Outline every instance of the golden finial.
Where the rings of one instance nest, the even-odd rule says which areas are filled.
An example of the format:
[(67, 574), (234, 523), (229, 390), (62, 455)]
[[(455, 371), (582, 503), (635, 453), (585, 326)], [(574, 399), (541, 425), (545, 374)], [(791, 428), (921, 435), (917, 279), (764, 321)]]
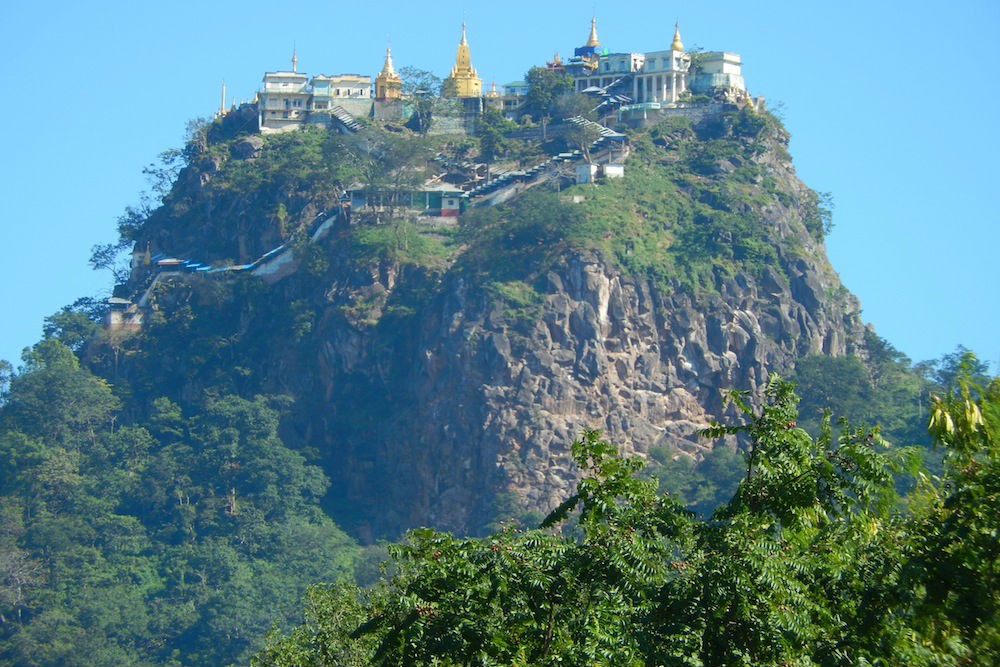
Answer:
[(381, 74), (387, 77), (391, 77), (396, 75), (393, 64), (391, 52), (391, 45), (387, 45), (386, 54), (384, 65)]
[(296, 48), (293, 44), (292, 68), (293, 73), (297, 72), (297, 63), (298, 61)]
[(472, 66), (470, 50), (466, 34), (466, 25), (463, 20), (461, 41), (458, 46), (454, 65), (449, 76), (445, 81), (445, 88), (450, 91), (448, 96), (459, 97), (480, 97), (482, 93), (482, 81), (478, 76), (476, 69)]
[(395, 70), (393, 65), (391, 53), (391, 45), (387, 45), (385, 62), (382, 70), (377, 76), (375, 80), (375, 96), (377, 100), (391, 100), (400, 99), (401, 95), (401, 79)]
[(596, 23), (596, 17), (592, 17), (590, 34), (587, 42), (584, 46), (591, 47), (596, 47), (600, 46), (597, 34)]
[(684, 51), (684, 46), (681, 40), (679, 29), (679, 23), (675, 23), (675, 31), (671, 48), (674, 51)]
[(466, 35), (466, 25), (463, 20), (461, 39), (457, 49), (455, 65), (451, 76), (455, 76), (456, 72), (466, 72), (471, 71), (474, 76), (475, 71), (471, 64), (471, 55), (469, 46)]

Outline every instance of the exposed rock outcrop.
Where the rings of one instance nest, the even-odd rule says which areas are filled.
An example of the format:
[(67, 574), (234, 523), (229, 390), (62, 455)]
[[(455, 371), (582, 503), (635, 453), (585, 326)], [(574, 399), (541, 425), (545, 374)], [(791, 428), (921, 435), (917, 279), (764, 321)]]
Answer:
[[(369, 436), (330, 444), (337, 452), (332, 470), (344, 470), (343, 488), (355, 490), (357, 502), (375, 499), (370, 528), (377, 535), (400, 525), (431, 524), (459, 531), (479, 528), (491, 515), (496, 493), (514, 493), (527, 507), (545, 512), (566, 498), (577, 481), (568, 446), (586, 427), (599, 429), (626, 451), (643, 453), (659, 444), (696, 457), (707, 444), (696, 431), (727, 415), (723, 392), (729, 388), (758, 393), (771, 371), (785, 372), (800, 355), (822, 351), (842, 356), (864, 333), (853, 297), (832, 303), (817, 296), (826, 290), (821, 273), (804, 264), (790, 281), (769, 270), (759, 283), (743, 275), (719, 281), (719, 293), (698, 298), (682, 292), (665, 294), (644, 278), (620, 274), (592, 252), (573, 255), (546, 276), (548, 289), (537, 307), (510, 313), (504, 302), (459, 279), (441, 289), (410, 332), (413, 336), (389, 358), (372, 358), (368, 352), (383, 346), (365, 335), (345, 337), (339, 328), (331, 329), (320, 358), (330, 384), (346, 376), (366, 385), (365, 396), (375, 396), (384, 420)], [(345, 397), (331, 384), (324, 389), (334, 413), (342, 408)], [(376, 491), (362, 461), (368, 459), (384, 487)]]

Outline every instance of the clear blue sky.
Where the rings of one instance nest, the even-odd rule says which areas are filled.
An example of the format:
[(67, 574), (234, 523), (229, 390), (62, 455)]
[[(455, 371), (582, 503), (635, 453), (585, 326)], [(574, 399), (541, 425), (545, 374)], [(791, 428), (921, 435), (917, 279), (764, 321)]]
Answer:
[(810, 187), (833, 194), (836, 208), (828, 252), (845, 285), (861, 298), (865, 321), (915, 360), (938, 357), (961, 342), (995, 364), (1000, 356), (1000, 297), (987, 276), (1000, 248), (998, 89), (992, 72), (1000, 61), (1000, 4), (994, 0), (955, 0), (951, 2), (807, 2), (747, 1), (624, 3), (614, 10), (584, 4), (511, 1), (497, 3), (337, 2), (304, 0), (283, 6), (258, 0), (162, 3), (108, 0), (83, 3), (58, 0), (46, 3), (10, 3), (0, 25), (0, 84), (5, 106), (0, 172), (2, 206), (0, 281), (0, 357), (17, 362), (21, 349), (39, 339), (43, 318), (81, 296), (109, 294), (110, 277), (88, 269), (90, 246), (114, 240), (116, 218), (147, 187), (141, 170), (163, 150), (181, 145), (186, 120), (210, 115), (217, 107), (223, 79), (231, 96), (251, 99), (264, 71), (287, 68), (294, 43), (303, 73), (377, 73), (389, 39), (397, 66), (412, 65), (446, 76), (465, 18), (474, 62), (485, 82), (507, 83), (558, 51), (565, 56), (585, 41), (595, 7), (601, 44), (616, 52), (666, 49), (678, 19), (686, 46), (740, 52), (750, 93), (782, 105), (798, 173)]

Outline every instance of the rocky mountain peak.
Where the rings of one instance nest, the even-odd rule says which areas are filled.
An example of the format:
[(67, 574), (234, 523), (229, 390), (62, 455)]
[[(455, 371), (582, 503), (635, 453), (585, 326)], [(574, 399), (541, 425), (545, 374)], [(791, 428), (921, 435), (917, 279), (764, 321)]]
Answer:
[[(756, 396), (771, 373), (786, 373), (803, 354), (843, 355), (860, 347), (864, 331), (856, 300), (844, 290), (824, 255), (822, 201), (796, 178), (786, 149), (787, 135), (776, 118), (744, 107), (693, 121), (678, 117), (630, 134), (626, 178), (564, 188), (559, 178), (517, 191), (501, 206), (468, 208), (456, 222), (423, 216), (404, 207), (372, 214), (362, 205), (348, 214), (341, 204), (350, 188), (402, 188), (449, 148), (446, 140), (373, 135), (362, 155), (355, 140), (320, 131), (222, 142), (185, 171), (162, 209), (151, 217), (140, 238), (165, 252), (201, 252), (208, 267), (227, 262), (249, 270), (176, 277), (146, 297), (155, 313), (143, 334), (130, 340), (118, 373), (140, 394), (168, 387), (176, 400), (190, 400), (216, 387), (292, 397), (283, 427), (285, 438), (317, 456), (334, 482), (328, 502), (335, 519), (364, 539), (396, 535), (408, 526), (427, 524), (462, 532), (479, 531), (503, 513), (546, 512), (566, 497), (578, 478), (569, 447), (585, 428), (597, 428), (626, 451), (643, 454), (658, 446), (697, 459), (707, 445), (697, 431), (727, 414), (723, 391), (736, 388)], [(279, 244), (287, 257), (280, 271), (261, 272), (257, 262)], [(372, 171), (371, 155), (389, 155), (388, 146), (409, 161)], [(149, 290), (150, 278), (138, 272), (132, 288)]]

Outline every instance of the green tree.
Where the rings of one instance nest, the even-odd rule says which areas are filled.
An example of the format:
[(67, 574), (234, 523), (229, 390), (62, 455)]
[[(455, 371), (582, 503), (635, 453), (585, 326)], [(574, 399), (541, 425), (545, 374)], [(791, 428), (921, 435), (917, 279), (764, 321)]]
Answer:
[(7, 360), (0, 359), (0, 409), (5, 404), (11, 380), (14, 376), (14, 372), (13, 365)]
[(872, 403), (874, 390), (871, 384), (868, 370), (860, 359), (854, 356), (839, 357), (816, 355), (797, 360), (793, 377), (802, 399), (803, 424), (808, 425), (811, 432), (817, 433), (824, 411), (829, 410), (835, 418), (843, 417), (858, 422), (872, 422)]
[(574, 79), (569, 73), (563, 70), (556, 70), (537, 66), (531, 68), (525, 75), (525, 80), (528, 86), (525, 102), (525, 110), (535, 119), (550, 119), (554, 117), (557, 111), (557, 104), (562, 96), (574, 93)]
[(116, 285), (125, 284), (130, 274), (130, 267), (127, 249), (129, 244), (128, 240), (124, 239), (117, 243), (96, 244), (91, 249), (91, 254), (89, 261), (91, 268), (96, 271), (105, 270), (110, 272)]
[(81, 366), (71, 349), (53, 338), (37, 343), (24, 357), (24, 370), (11, 380), (8, 399), (0, 419), (0, 426), (41, 438), (50, 446), (80, 447), (86, 442), (94, 442), (98, 428), (109, 424), (114, 412), (121, 406), (107, 382), (95, 376)]
[(426, 140), (411, 136), (399, 136), (371, 129), (358, 142), (360, 171), (365, 186), (365, 195), (368, 208), (373, 211), (385, 211), (386, 216), (392, 218), (398, 207), (410, 205), (412, 194), (423, 181), (429, 149)]
[(402, 81), (402, 91), (405, 98), (413, 105), (414, 113), (412, 120), (418, 133), (425, 137), (432, 124), (434, 114), (441, 106), (440, 102), (442, 91), (442, 80), (431, 72), (410, 66), (400, 67), (400, 74)]
[(696, 460), (684, 455), (679, 455), (665, 447), (654, 447), (650, 452), (650, 462), (644, 472), (656, 478), (660, 489), (669, 494), (699, 517), (706, 518), (732, 498), (742, 477), (743, 461), (741, 454), (732, 447), (721, 442), (703, 454), (703, 459)]
[(817, 433), (823, 412), (829, 408), (834, 418), (879, 425), (881, 434), (892, 443), (930, 447), (931, 442), (925, 427), (927, 398), (929, 387), (925, 368), (914, 367), (909, 358), (873, 332), (867, 331), (862, 356), (832, 357), (821, 355), (807, 357), (797, 361), (793, 378), (802, 397), (800, 409), (803, 425), (812, 433)]
[(1000, 379), (995, 378), (985, 387), (974, 382), (982, 368), (973, 354), (968, 356), (955, 377), (956, 388), (932, 399), (930, 429), (935, 441), (947, 450), (942, 483), (925, 485), (915, 505), (921, 509), (914, 532), (913, 555), (907, 569), (916, 628), (922, 650), (916, 655), (928, 665), (1000, 663), (1000, 487)]
[(956, 390), (961, 381), (971, 391), (976, 392), (989, 384), (989, 364), (979, 359), (976, 354), (964, 346), (959, 344), (954, 352), (943, 355), (940, 359), (934, 361), (924, 366), (928, 378), (936, 387), (938, 392), (942, 393)]
[(46, 339), (55, 338), (75, 352), (81, 352), (84, 346), (96, 337), (101, 330), (99, 322), (107, 310), (107, 305), (92, 298), (81, 298), (45, 319), (43, 327), (43, 335)]
[(828, 425), (817, 440), (796, 426), (795, 397), (788, 382), (771, 381), (763, 410), (756, 412), (737, 394), (731, 398), (749, 420), (745, 425), (712, 427), (708, 434), (743, 437), (744, 477), (734, 498), (708, 521), (696, 527), (695, 546), (686, 554), (678, 577), (664, 586), (656, 626), (658, 645), (680, 649), (679, 654), (660, 654), (663, 664), (683, 664), (680, 657), (697, 658), (699, 664), (760, 665), (855, 663), (881, 656), (883, 639), (896, 633), (887, 592), (898, 557), (893, 470), (899, 465), (878, 449), (877, 435), (867, 430), (846, 430), (835, 443)]
[(513, 130), (515, 124), (504, 117), (502, 113), (496, 109), (489, 108), (484, 111), (476, 126), (476, 136), (480, 144), (480, 153), (482, 160), (488, 164), (506, 152), (506, 142), (505, 133)]

